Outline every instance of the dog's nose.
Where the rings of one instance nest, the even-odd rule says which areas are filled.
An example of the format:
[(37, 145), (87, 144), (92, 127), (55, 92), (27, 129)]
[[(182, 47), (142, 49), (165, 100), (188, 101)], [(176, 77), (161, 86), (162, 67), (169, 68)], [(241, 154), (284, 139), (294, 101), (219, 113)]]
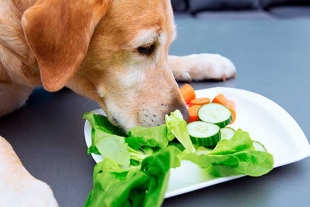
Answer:
[(184, 102), (182, 101), (179, 100), (181, 99), (175, 99), (173, 102), (172, 106), (174, 107), (170, 109), (172, 109), (171, 112), (177, 110), (179, 110), (180, 111), (182, 115), (184, 120), (187, 121), (189, 120), (189, 113), (187, 108)]
[(182, 115), (183, 115), (183, 119), (187, 122), (189, 119), (189, 113), (187, 107), (185, 107), (187, 106), (183, 107), (180, 109), (179, 109)]

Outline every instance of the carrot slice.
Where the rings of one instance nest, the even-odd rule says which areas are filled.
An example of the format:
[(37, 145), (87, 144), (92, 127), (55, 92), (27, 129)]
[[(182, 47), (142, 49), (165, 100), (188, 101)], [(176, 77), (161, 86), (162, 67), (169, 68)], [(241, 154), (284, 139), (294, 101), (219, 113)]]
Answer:
[(199, 121), (198, 112), (198, 111), (201, 106), (202, 105), (194, 105), (188, 108), (189, 115), (189, 118), (188, 123), (195, 121)]
[(232, 122), (231, 120), (230, 124), (233, 124), (236, 119), (236, 106), (235, 102), (234, 102), (230, 100), (228, 100), (225, 104), (226, 107), (231, 111), (232, 115)]
[(180, 91), (184, 100), (186, 103), (187, 104), (192, 100), (196, 98), (196, 94), (194, 88), (188, 84), (184, 84), (184, 85), (180, 87)]
[(204, 97), (202, 98), (196, 98), (192, 100), (189, 102), (189, 106), (196, 105), (203, 105), (209, 103), (210, 103), (210, 98)]
[(216, 103), (220, 104), (225, 105), (228, 100), (221, 92), (219, 95), (218, 93), (217, 97), (216, 95), (212, 101), (212, 103)]

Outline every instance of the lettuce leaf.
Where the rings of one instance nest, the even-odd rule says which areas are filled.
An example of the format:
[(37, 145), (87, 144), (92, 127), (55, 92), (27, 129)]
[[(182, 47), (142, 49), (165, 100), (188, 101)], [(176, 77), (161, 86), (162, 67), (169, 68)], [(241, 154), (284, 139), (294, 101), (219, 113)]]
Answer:
[(118, 164), (123, 166), (128, 167), (130, 163), (130, 154), (127, 148), (128, 146), (123, 137), (116, 135), (112, 135), (103, 131), (99, 130), (95, 128), (94, 143), (100, 153), (104, 158), (108, 158), (112, 159)]
[[(187, 129), (187, 124), (179, 110), (177, 110), (173, 112), (172, 111), (170, 115), (166, 115), (165, 117), (165, 121), (168, 129), (168, 133), (173, 134), (177, 139), (184, 147), (184, 148), (190, 152), (195, 152), (195, 149), (189, 136)], [(167, 135), (170, 137), (171, 137), (171, 135)]]
[(91, 139), (92, 141), (90, 146), (88, 149), (88, 153), (101, 154), (103, 157), (112, 159), (118, 164), (127, 167), (130, 163), (130, 154), (127, 149), (128, 145), (125, 142), (124, 137), (117, 135), (123, 133), (119, 128), (112, 125), (105, 116), (92, 113), (94, 112), (89, 112), (84, 114), (83, 118), (89, 121), (92, 128)]
[(206, 153), (202, 153), (200, 147), (200, 153), (192, 153), (184, 152), (183, 159), (191, 161), (195, 163), (202, 168), (209, 168), (209, 172), (215, 176), (225, 176), (230, 175), (243, 174), (251, 176), (260, 176), (265, 174), (272, 170), (274, 165), (274, 161), (273, 157), (270, 153), (256, 150), (250, 137), (248, 133), (238, 129), (232, 139), (228, 140), (223, 139), (219, 141), (216, 147), (211, 151), (207, 150)]
[(216, 146), (210, 153), (213, 154), (222, 154), (220, 155), (227, 154), (233, 154), (233, 153), (242, 151), (247, 150), (255, 150), (255, 148), (248, 132), (246, 132), (240, 129), (237, 129), (233, 137), (229, 140), (223, 139), (218, 142)]
[(93, 127), (91, 130), (91, 144), (88, 148), (87, 150), (87, 154), (89, 154), (93, 153), (99, 155), (100, 155), (100, 153), (98, 149), (95, 144), (94, 140), (95, 136), (95, 131), (96, 131)]
[(141, 166), (141, 170), (142, 170), (151, 178), (149, 184), (147, 191), (147, 200), (146, 198), (142, 206), (149, 207), (147, 206), (157, 207), (161, 206), (167, 189), (170, 173), (170, 168), (175, 168), (180, 166), (181, 164), (180, 156), (181, 152), (177, 147), (173, 146), (169, 146), (165, 148), (144, 159)]
[(83, 119), (88, 120), (92, 128), (97, 128), (102, 131), (107, 132), (107, 133), (121, 136), (125, 136), (126, 135), (124, 131), (120, 128), (111, 124), (111, 123), (106, 116), (100, 114), (96, 114), (91, 111), (92, 112), (88, 112), (83, 115)]
[(110, 123), (106, 116), (101, 115), (99, 114), (95, 114), (91, 111), (92, 112), (88, 112), (83, 115), (83, 119), (87, 120), (90, 124), (92, 128), (91, 133), (91, 144), (87, 150), (87, 154), (91, 154), (92, 153), (100, 155), (101, 154), (96, 146), (94, 141), (96, 129), (110, 134), (121, 135), (125, 133), (118, 127), (116, 127)]
[(158, 152), (151, 155), (142, 161), (141, 168), (137, 167), (129, 169), (121, 169), (118, 164), (109, 158), (107, 158), (95, 165), (93, 176), (94, 184), (93, 182), (94, 187), (89, 194), (84, 207), (93, 207), (102, 206), (117, 207), (121, 206), (128, 207), (149, 207), (147, 206), (157, 207), (161, 206), (167, 188), (169, 177), (171, 167), (179, 167), (181, 162), (179, 158), (181, 151), (177, 148), (173, 146), (169, 146), (163, 149)]
[(159, 125), (161, 126), (150, 127), (148, 128), (139, 126), (137, 127), (132, 128), (127, 134), (126, 142), (130, 145), (129, 146), (135, 149), (139, 149), (142, 146), (156, 147), (163, 148), (167, 146), (169, 142), (168, 138), (167, 137), (167, 129), (166, 125)]

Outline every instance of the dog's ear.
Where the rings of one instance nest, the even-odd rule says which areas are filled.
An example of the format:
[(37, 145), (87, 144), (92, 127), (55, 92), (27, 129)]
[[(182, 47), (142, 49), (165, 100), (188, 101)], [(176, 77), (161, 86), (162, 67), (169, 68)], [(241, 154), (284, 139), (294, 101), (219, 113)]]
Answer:
[(57, 91), (64, 87), (71, 77), (72, 78), (77, 71), (87, 51), (90, 39), (97, 24), (103, 17), (112, 4), (112, 0), (39, 0), (31, 7), (24, 12), (22, 19), (22, 24), (25, 36), (28, 43), (37, 60), (40, 70), (41, 78), (44, 88), (49, 91)]

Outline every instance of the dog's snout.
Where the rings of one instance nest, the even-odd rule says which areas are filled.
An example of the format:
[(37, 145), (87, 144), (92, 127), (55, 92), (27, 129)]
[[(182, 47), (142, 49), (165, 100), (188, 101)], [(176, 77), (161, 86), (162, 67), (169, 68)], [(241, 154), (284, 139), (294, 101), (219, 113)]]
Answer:
[(187, 107), (182, 107), (182, 109), (180, 109), (181, 114), (183, 115), (183, 119), (187, 122), (189, 119), (189, 113)]
[(177, 98), (173, 99), (169, 104), (161, 104), (162, 108), (165, 108), (166, 112), (166, 114), (170, 114), (170, 113), (175, 111), (178, 110), (180, 111), (182, 115), (184, 120), (187, 121), (189, 120), (189, 115), (188, 110), (184, 102), (179, 98)]
[(179, 99), (175, 99), (168, 103), (161, 103), (159, 106), (155, 107), (148, 107), (143, 109), (139, 111), (139, 120), (141, 125), (146, 127), (150, 127), (159, 125), (165, 123), (165, 115), (175, 111), (178, 110), (180, 111), (185, 121), (188, 121), (189, 117), (189, 114), (186, 106), (184, 102), (180, 101)]
[(149, 127), (155, 126), (164, 123), (164, 117), (162, 116), (157, 115), (156, 111), (152, 111), (154, 110), (148, 108), (141, 110), (139, 113), (139, 115), (142, 126)]
[(179, 110), (180, 111), (182, 115), (184, 120), (187, 121), (189, 120), (189, 115), (188, 110), (185, 104), (184, 103), (179, 101), (180, 100), (175, 100), (173, 104), (172, 105), (176, 107), (172, 108), (171, 112), (177, 110)]

